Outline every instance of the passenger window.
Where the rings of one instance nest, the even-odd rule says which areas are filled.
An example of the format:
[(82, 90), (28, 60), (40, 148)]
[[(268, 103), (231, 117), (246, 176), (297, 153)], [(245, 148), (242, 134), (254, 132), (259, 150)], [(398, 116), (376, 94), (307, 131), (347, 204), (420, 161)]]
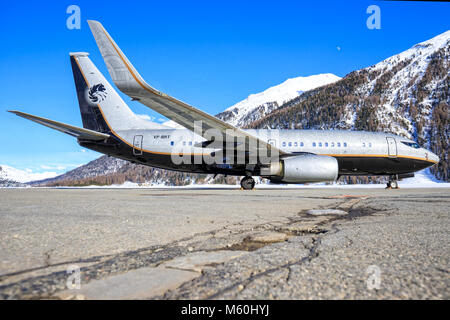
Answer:
[(170, 142), (171, 146), (174, 146), (174, 141), (172, 141)]
[(371, 148), (372, 147), (372, 143), (369, 143), (369, 147)]
[(304, 145), (304, 143), (302, 142), (300, 142), (300, 146), (303, 147)]
[(322, 142), (319, 142), (318, 146), (321, 147), (322, 147)]
[(186, 141), (183, 141), (183, 146), (186, 146)]
[(190, 141), (189, 144), (189, 146), (192, 146), (192, 141)]
[(316, 142), (313, 142), (312, 145), (314, 147), (316, 147)]
[(290, 147), (292, 147), (292, 142), (289, 142), (288, 145)]
[(347, 147), (347, 143), (345, 141), (343, 144), (344, 147)]
[(294, 142), (294, 147), (297, 147), (297, 142)]
[(363, 142), (362, 147), (366, 147), (366, 144), (364, 143)]
[(325, 142), (325, 147), (328, 147), (328, 142)]
[(339, 142), (337, 142), (337, 147), (341, 147), (341, 143)]
[(286, 147), (286, 142), (282, 142), (282, 146), (285, 147)]
[(335, 148), (333, 147), (335, 147), (335, 143), (333, 142), (331, 142), (331, 147)]

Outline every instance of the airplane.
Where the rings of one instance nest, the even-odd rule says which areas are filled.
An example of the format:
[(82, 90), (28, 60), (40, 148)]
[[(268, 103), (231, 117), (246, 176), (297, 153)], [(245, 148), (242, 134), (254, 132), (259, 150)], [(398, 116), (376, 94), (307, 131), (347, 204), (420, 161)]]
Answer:
[(420, 146), (413, 140), (389, 133), (354, 131), (324, 130), (298, 130), (240, 129), (153, 88), (143, 79), (102, 25), (96, 21), (88, 21), (89, 25), (114, 84), (123, 93), (180, 125), (182, 129), (167, 126), (140, 118), (131, 110), (84, 52), (69, 53), (83, 125), (82, 128), (17, 111), (8, 111), (22, 117), (75, 137), (80, 146), (114, 157), (149, 166), (183, 172), (242, 176), (241, 188), (248, 191), (255, 187), (255, 176), (260, 176), (276, 184), (324, 182), (335, 181), (340, 177), (349, 175), (388, 176), (387, 188), (397, 189), (399, 180), (413, 176), (415, 172), (439, 163), (438, 156)]

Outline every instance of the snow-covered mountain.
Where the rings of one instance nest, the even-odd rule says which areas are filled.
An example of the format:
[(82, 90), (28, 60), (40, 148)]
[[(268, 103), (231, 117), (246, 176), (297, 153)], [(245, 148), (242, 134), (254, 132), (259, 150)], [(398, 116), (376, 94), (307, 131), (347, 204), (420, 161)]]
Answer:
[(33, 182), (30, 184), (33, 186), (86, 186), (95, 185), (99, 186), (116, 185), (121, 185), (127, 182), (131, 182), (148, 185), (155, 185), (178, 186), (194, 184), (223, 183), (234, 184), (238, 181), (233, 177), (226, 178), (222, 177), (213, 179), (212, 176), (202, 175), (194, 175), (154, 168), (147, 166), (133, 164), (130, 162), (110, 157), (105, 155), (84, 165), (57, 177)]
[(125, 165), (130, 163), (127, 161), (123, 160), (106, 156), (103, 156), (99, 158), (90, 162), (89, 163), (69, 171), (64, 174), (58, 176), (44, 177), (40, 179), (36, 179), (30, 184), (34, 185), (38, 184), (38, 185), (50, 183), (57, 181), (68, 180), (74, 181), (93, 178), (102, 176), (106, 176), (113, 175), (119, 172)]
[[(286, 102), (295, 98), (307, 91), (329, 84), (334, 83), (342, 78), (330, 73), (326, 74), (321, 74), (304, 77), (299, 77), (288, 79), (282, 83), (272, 87), (260, 93), (252, 94), (245, 99), (233, 105), (217, 115), (218, 118), (238, 127), (243, 127), (255, 121), (276, 110)], [(170, 120), (163, 123), (163, 125), (173, 128), (183, 128), (182, 126)]]
[(7, 181), (9, 185), (13, 183), (26, 183), (31, 181), (40, 180), (55, 177), (59, 175), (55, 172), (34, 173), (28, 170), (21, 170), (5, 165), (0, 165), (0, 184), (6, 184)]
[(352, 72), (342, 79), (328, 86), (311, 90), (292, 100), (270, 114), (252, 124), (253, 128), (301, 128), (383, 131), (398, 134), (415, 140), (438, 155), (442, 161), (430, 170), (439, 179), (448, 181), (450, 177), (448, 151), (449, 144), (450, 76), (450, 31), (447, 31), (429, 40), (420, 43), (401, 53), (388, 58), (377, 64), (367, 68)]
[[(419, 119), (424, 120), (429, 126), (433, 107), (440, 102), (448, 103), (448, 87), (450, 62), (449, 58), (450, 34), (449, 30), (427, 41), (417, 44), (411, 48), (364, 70), (376, 76), (368, 82), (359, 87), (356, 93), (364, 95), (373, 94), (380, 94), (383, 103), (377, 108), (377, 115), (380, 121), (384, 122), (388, 121), (392, 112), (399, 113), (403, 111), (401, 107), (417, 104), (419, 108), (417, 117), (405, 112), (401, 122), (397, 122), (392, 130), (399, 134), (414, 138), (425, 135), (422, 129), (415, 133), (414, 122)], [(417, 93), (418, 89), (423, 91)]]
[(272, 87), (260, 93), (250, 95), (245, 100), (241, 101), (230, 107), (216, 116), (221, 119), (237, 127), (242, 127), (261, 118), (277, 109), (286, 102), (295, 98), (305, 92), (340, 80), (342, 78), (330, 73), (325, 74), (321, 74), (304, 77), (291, 78), (280, 84)]

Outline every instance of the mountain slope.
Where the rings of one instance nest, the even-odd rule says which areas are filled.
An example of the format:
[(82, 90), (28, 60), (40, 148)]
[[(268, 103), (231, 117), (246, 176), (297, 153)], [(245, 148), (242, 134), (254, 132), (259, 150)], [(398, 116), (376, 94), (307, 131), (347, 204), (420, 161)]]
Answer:
[(373, 66), (351, 73), (338, 82), (312, 90), (292, 100), (265, 117), (252, 123), (249, 127), (262, 128), (269, 126), (273, 128), (320, 129), (336, 129), (382, 131), (395, 133), (415, 140), (438, 155), (442, 161), (430, 171), (439, 179), (449, 181), (450, 176), (448, 155), (449, 137), (450, 76), (450, 30), (427, 41), (418, 44)]
[(34, 181), (30, 184), (35, 185), (46, 185), (51, 184), (57, 181), (80, 181), (84, 179), (96, 178), (96, 177), (112, 175), (120, 171), (123, 166), (129, 162), (123, 160), (106, 156), (103, 156), (99, 158), (90, 162), (85, 165), (81, 166), (56, 177)]
[(259, 119), (277, 109), (286, 102), (302, 94), (303, 92), (335, 82), (342, 78), (329, 73), (327, 74), (322, 74), (305, 77), (300, 77), (289, 79), (281, 84), (270, 88), (260, 93), (251, 95), (244, 100), (230, 107), (223, 112), (218, 114), (217, 117), (237, 127), (242, 127), (250, 123)]
[(110, 157), (105, 155), (85, 165), (70, 171), (63, 175), (54, 178), (31, 182), (32, 186), (85, 186), (96, 185), (100, 186), (109, 185), (119, 185), (128, 181), (142, 184), (176, 186), (189, 185), (195, 183), (202, 184), (213, 183), (211, 184), (220, 183), (234, 184), (238, 181), (233, 177), (226, 178), (221, 176), (215, 179), (207, 175), (183, 173), (154, 168), (147, 166), (133, 164), (130, 162)]

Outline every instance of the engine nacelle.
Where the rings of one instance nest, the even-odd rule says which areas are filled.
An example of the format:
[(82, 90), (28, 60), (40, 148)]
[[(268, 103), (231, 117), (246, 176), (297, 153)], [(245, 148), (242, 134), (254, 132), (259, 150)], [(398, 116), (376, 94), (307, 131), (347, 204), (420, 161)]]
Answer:
[[(280, 163), (272, 164), (270, 168), (266, 169), (266, 172), (272, 173), (271, 177), (267, 177), (273, 182), (278, 183), (284, 182), (285, 183), (301, 183), (316, 182), (335, 181), (338, 177), (338, 173), (339, 169), (337, 160), (333, 157), (310, 154), (306, 154), (283, 159)], [(262, 170), (262, 175), (265, 175)]]

